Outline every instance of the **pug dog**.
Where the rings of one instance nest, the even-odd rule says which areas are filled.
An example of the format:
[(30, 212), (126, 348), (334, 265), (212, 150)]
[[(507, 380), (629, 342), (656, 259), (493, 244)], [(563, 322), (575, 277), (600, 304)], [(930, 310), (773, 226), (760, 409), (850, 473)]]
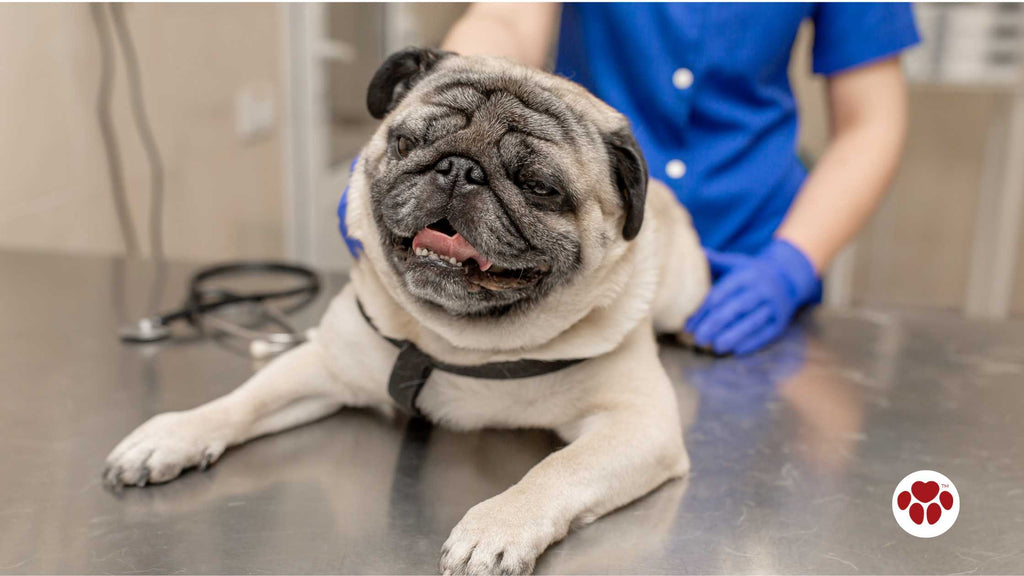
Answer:
[(566, 443), (504, 492), (471, 508), (454, 528), (440, 552), (442, 573), (528, 573), (541, 553), (570, 531), (638, 498), (689, 470), (673, 385), (658, 359), (655, 332), (677, 333), (709, 289), (709, 269), (688, 215), (664, 185), (652, 180), (626, 118), (570, 80), (500, 59), (410, 48), (390, 56), (373, 77), (366, 100), (371, 114), (384, 121), (361, 153), (349, 182), (348, 232), (365, 250), (351, 271), (351, 281), (334, 300), (308, 342), (280, 356), (231, 393), (192, 410), (158, 414), (132, 432), (107, 456), (106, 484), (117, 487), (167, 482), (192, 466), (205, 470), (230, 447), (318, 419), (346, 407), (374, 407), (387, 412), (405, 409), (451, 429), (538, 428), (554, 430)]

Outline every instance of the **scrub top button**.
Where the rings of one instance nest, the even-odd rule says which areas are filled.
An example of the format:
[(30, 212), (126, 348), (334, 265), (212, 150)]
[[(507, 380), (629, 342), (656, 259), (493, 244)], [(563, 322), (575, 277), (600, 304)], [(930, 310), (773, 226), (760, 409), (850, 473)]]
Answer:
[(666, 164), (665, 170), (668, 177), (674, 179), (680, 179), (686, 174), (686, 165), (681, 160), (673, 159)]
[(689, 68), (679, 68), (674, 73), (672, 77), (672, 82), (675, 87), (680, 90), (685, 90), (691, 87), (694, 82), (694, 74)]

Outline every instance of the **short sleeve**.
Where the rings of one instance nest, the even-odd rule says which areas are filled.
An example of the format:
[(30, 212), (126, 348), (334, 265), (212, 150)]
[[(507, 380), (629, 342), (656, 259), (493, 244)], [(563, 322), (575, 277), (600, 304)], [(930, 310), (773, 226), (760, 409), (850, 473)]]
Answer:
[(818, 74), (830, 75), (883, 58), (895, 55), (919, 42), (919, 38), (910, 4), (902, 3), (852, 3), (841, 2), (818, 4), (814, 11), (813, 71)]

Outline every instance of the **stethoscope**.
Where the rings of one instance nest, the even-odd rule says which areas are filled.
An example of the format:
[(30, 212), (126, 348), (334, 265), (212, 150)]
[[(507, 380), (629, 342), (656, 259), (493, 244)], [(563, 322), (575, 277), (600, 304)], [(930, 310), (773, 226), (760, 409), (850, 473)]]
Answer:
[[(272, 356), (306, 341), (306, 335), (298, 330), (287, 320), (287, 315), (305, 306), (315, 299), (320, 289), (320, 277), (311, 269), (303, 266), (276, 262), (240, 262), (207, 267), (194, 274), (189, 283), (188, 295), (183, 305), (175, 310), (143, 318), (134, 324), (120, 329), (119, 334), (122, 341), (128, 343), (149, 343), (169, 339), (172, 333), (169, 325), (184, 320), (199, 332), (211, 330), (248, 341), (250, 356), (259, 359)], [(210, 287), (213, 282), (259, 275), (300, 280), (298, 285), (277, 290), (241, 291)], [(243, 305), (253, 307), (258, 313), (260, 322), (276, 325), (281, 331), (263, 331), (244, 326), (213, 313), (219, 310)], [(278, 307), (274, 301), (293, 300), (286, 308)]]

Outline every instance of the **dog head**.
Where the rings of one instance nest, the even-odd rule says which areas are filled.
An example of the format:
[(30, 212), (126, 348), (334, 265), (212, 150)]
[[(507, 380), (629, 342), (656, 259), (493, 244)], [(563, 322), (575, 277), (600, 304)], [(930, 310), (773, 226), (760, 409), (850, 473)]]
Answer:
[(496, 58), (470, 57), (414, 47), (392, 55), (377, 71), (368, 89), (367, 102), (371, 115), (384, 121), (363, 153), (352, 184), (360, 188), (374, 226), (351, 226), (355, 235), (370, 247), (366, 253), (375, 267), (385, 269), (418, 305), (437, 308), (454, 317), (494, 317), (525, 309), (577, 281), (619, 255), (642, 228), (648, 171), (626, 119), (574, 82)]

